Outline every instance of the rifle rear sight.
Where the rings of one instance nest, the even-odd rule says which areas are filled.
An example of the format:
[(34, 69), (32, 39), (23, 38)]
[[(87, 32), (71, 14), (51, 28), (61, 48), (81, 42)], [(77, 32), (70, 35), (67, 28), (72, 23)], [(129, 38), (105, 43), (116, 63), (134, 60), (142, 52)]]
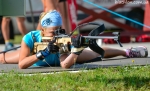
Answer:
[(65, 29), (62, 29), (61, 27), (56, 30), (54, 32), (55, 35), (62, 35), (66, 34)]

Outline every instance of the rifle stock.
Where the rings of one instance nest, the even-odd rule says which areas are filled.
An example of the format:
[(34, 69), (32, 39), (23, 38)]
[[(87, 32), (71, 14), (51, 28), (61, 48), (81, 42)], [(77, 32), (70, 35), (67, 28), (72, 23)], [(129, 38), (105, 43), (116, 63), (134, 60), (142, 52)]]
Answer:
[[(70, 49), (71, 48), (71, 38), (70, 37), (58, 37), (58, 38), (56, 38), (56, 42), (54, 43), (54, 45), (57, 45), (60, 49), (61, 52), (69, 52), (71, 49)], [(49, 42), (36, 42), (34, 43), (34, 53), (37, 53), (38, 51), (43, 50), (48, 46)], [(45, 38), (41, 38), (45, 40), (51, 41), (53, 39), (53, 37), (45, 37)], [(48, 38), (46, 39), (46, 38)]]

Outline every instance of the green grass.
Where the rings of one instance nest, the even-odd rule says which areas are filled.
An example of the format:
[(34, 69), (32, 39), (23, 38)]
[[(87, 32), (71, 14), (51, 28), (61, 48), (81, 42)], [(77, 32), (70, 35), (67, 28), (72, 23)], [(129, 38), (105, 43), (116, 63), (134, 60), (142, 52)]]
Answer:
[(21, 35), (16, 35), (15, 34), (14, 39), (10, 40), (12, 43), (16, 44), (20, 44), (23, 36)]
[[(87, 72), (82, 71), (78, 73), (72, 73), (66, 72), (58, 73), (43, 75), (39, 73), (36, 74), (31, 76), (22, 75), (22, 74), (14, 72), (14, 71), (8, 73), (0, 74), (0, 86), (1, 90), (0, 91), (150, 91), (150, 65), (146, 65), (148, 66), (130, 66), (126, 67), (108, 68), (100, 68), (92, 70), (90, 70)], [(18, 44), (20, 44), (22, 37), (21, 35), (16, 35), (14, 40), (13, 43)]]
[(86, 72), (82, 70), (81, 71), (81, 72), (76, 73), (72, 73), (66, 72), (58, 73), (43, 75), (39, 73), (36, 74), (31, 76), (23, 75), (19, 73), (12, 72), (6, 73), (0, 75), (0, 85), (1, 91), (150, 91), (150, 65), (146, 65), (148, 66), (130, 66), (126, 67), (108, 68), (97, 68), (99, 69), (90, 70)]

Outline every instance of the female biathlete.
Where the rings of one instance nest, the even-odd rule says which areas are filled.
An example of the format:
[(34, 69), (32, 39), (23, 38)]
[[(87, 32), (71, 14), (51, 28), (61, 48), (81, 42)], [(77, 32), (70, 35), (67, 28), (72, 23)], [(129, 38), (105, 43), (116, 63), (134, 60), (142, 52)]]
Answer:
[[(34, 66), (49, 66), (47, 65), (56, 66), (60, 66), (63, 68), (70, 68), (73, 64), (78, 63), (83, 63), (95, 58), (101, 55), (97, 53), (82, 46), (82, 42), (81, 44), (79, 40), (81, 37), (82, 36), (79, 36), (71, 38), (73, 48), (71, 48), (71, 53), (64, 53), (60, 55), (59, 51), (59, 47), (56, 45), (54, 45), (54, 41), (53, 40), (50, 42), (49, 43), (45, 49), (33, 54), (34, 42), (42, 42), (42, 37), (51, 37), (55, 36), (53, 32), (62, 26), (62, 19), (60, 13), (55, 10), (51, 10), (53, 11), (46, 12), (41, 14), (40, 19), (40, 23), (42, 27), (42, 30), (38, 30), (32, 31), (28, 33), (22, 38), (21, 47), (20, 49), (0, 54), (0, 62), (6, 64), (18, 64), (19, 68), (22, 69), (29, 68), (27, 67)], [(148, 52), (146, 47), (142, 46), (139, 46), (139, 47), (127, 49), (123, 49), (123, 50), (106, 47), (102, 47), (102, 48), (105, 52), (104, 54), (104, 58), (117, 57), (115, 56), (134, 57), (146, 57), (148, 56)]]

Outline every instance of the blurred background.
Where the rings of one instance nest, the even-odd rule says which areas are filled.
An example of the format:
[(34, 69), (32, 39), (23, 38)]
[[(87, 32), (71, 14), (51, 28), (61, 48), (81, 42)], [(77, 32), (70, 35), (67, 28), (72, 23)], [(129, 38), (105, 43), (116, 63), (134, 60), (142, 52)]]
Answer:
[[(104, 23), (106, 30), (105, 30), (109, 36), (109, 32), (115, 31), (119, 31), (121, 34), (120, 40), (122, 43), (139, 42), (150, 42), (149, 31), (150, 29), (145, 27), (140, 24), (143, 24), (150, 26), (150, 17), (148, 13), (150, 11), (150, 7), (149, 0), (87, 0), (99, 6), (101, 6), (116, 13), (121, 15), (122, 16), (127, 17), (131, 19), (131, 21), (109, 12), (106, 11), (100, 8), (83, 1), (84, 0), (68, 0), (63, 4), (66, 5), (69, 16), (68, 16), (70, 20), (70, 25), (67, 25), (71, 27), (68, 31), (71, 32), (76, 26), (81, 24), (84, 23), (91, 22)], [(26, 20), (25, 21), (25, 25), (28, 31), (36, 30), (37, 25), (39, 20), (39, 16), (43, 10), (43, 6), (41, 0), (25, 0), (26, 5), (25, 6), (25, 16)], [(10, 29), (10, 37), (13, 41), (15, 43), (20, 43), (21, 41), (22, 36), (19, 31), (17, 25), (15, 17), (11, 17), (11, 21), (9, 25)], [(80, 30), (83, 35), (87, 35), (95, 26), (86, 26), (80, 29)], [(112, 44), (116, 43), (114, 40), (110, 39), (103, 39), (102, 42), (108, 44)], [(3, 36), (1, 30), (0, 31), (0, 44), (3, 44), (4, 42)], [(1, 15), (0, 18), (0, 26), (2, 19), (3, 15)], [(133, 20), (137, 21), (139, 24), (132, 22)], [(75, 23), (75, 25), (72, 24)]]

